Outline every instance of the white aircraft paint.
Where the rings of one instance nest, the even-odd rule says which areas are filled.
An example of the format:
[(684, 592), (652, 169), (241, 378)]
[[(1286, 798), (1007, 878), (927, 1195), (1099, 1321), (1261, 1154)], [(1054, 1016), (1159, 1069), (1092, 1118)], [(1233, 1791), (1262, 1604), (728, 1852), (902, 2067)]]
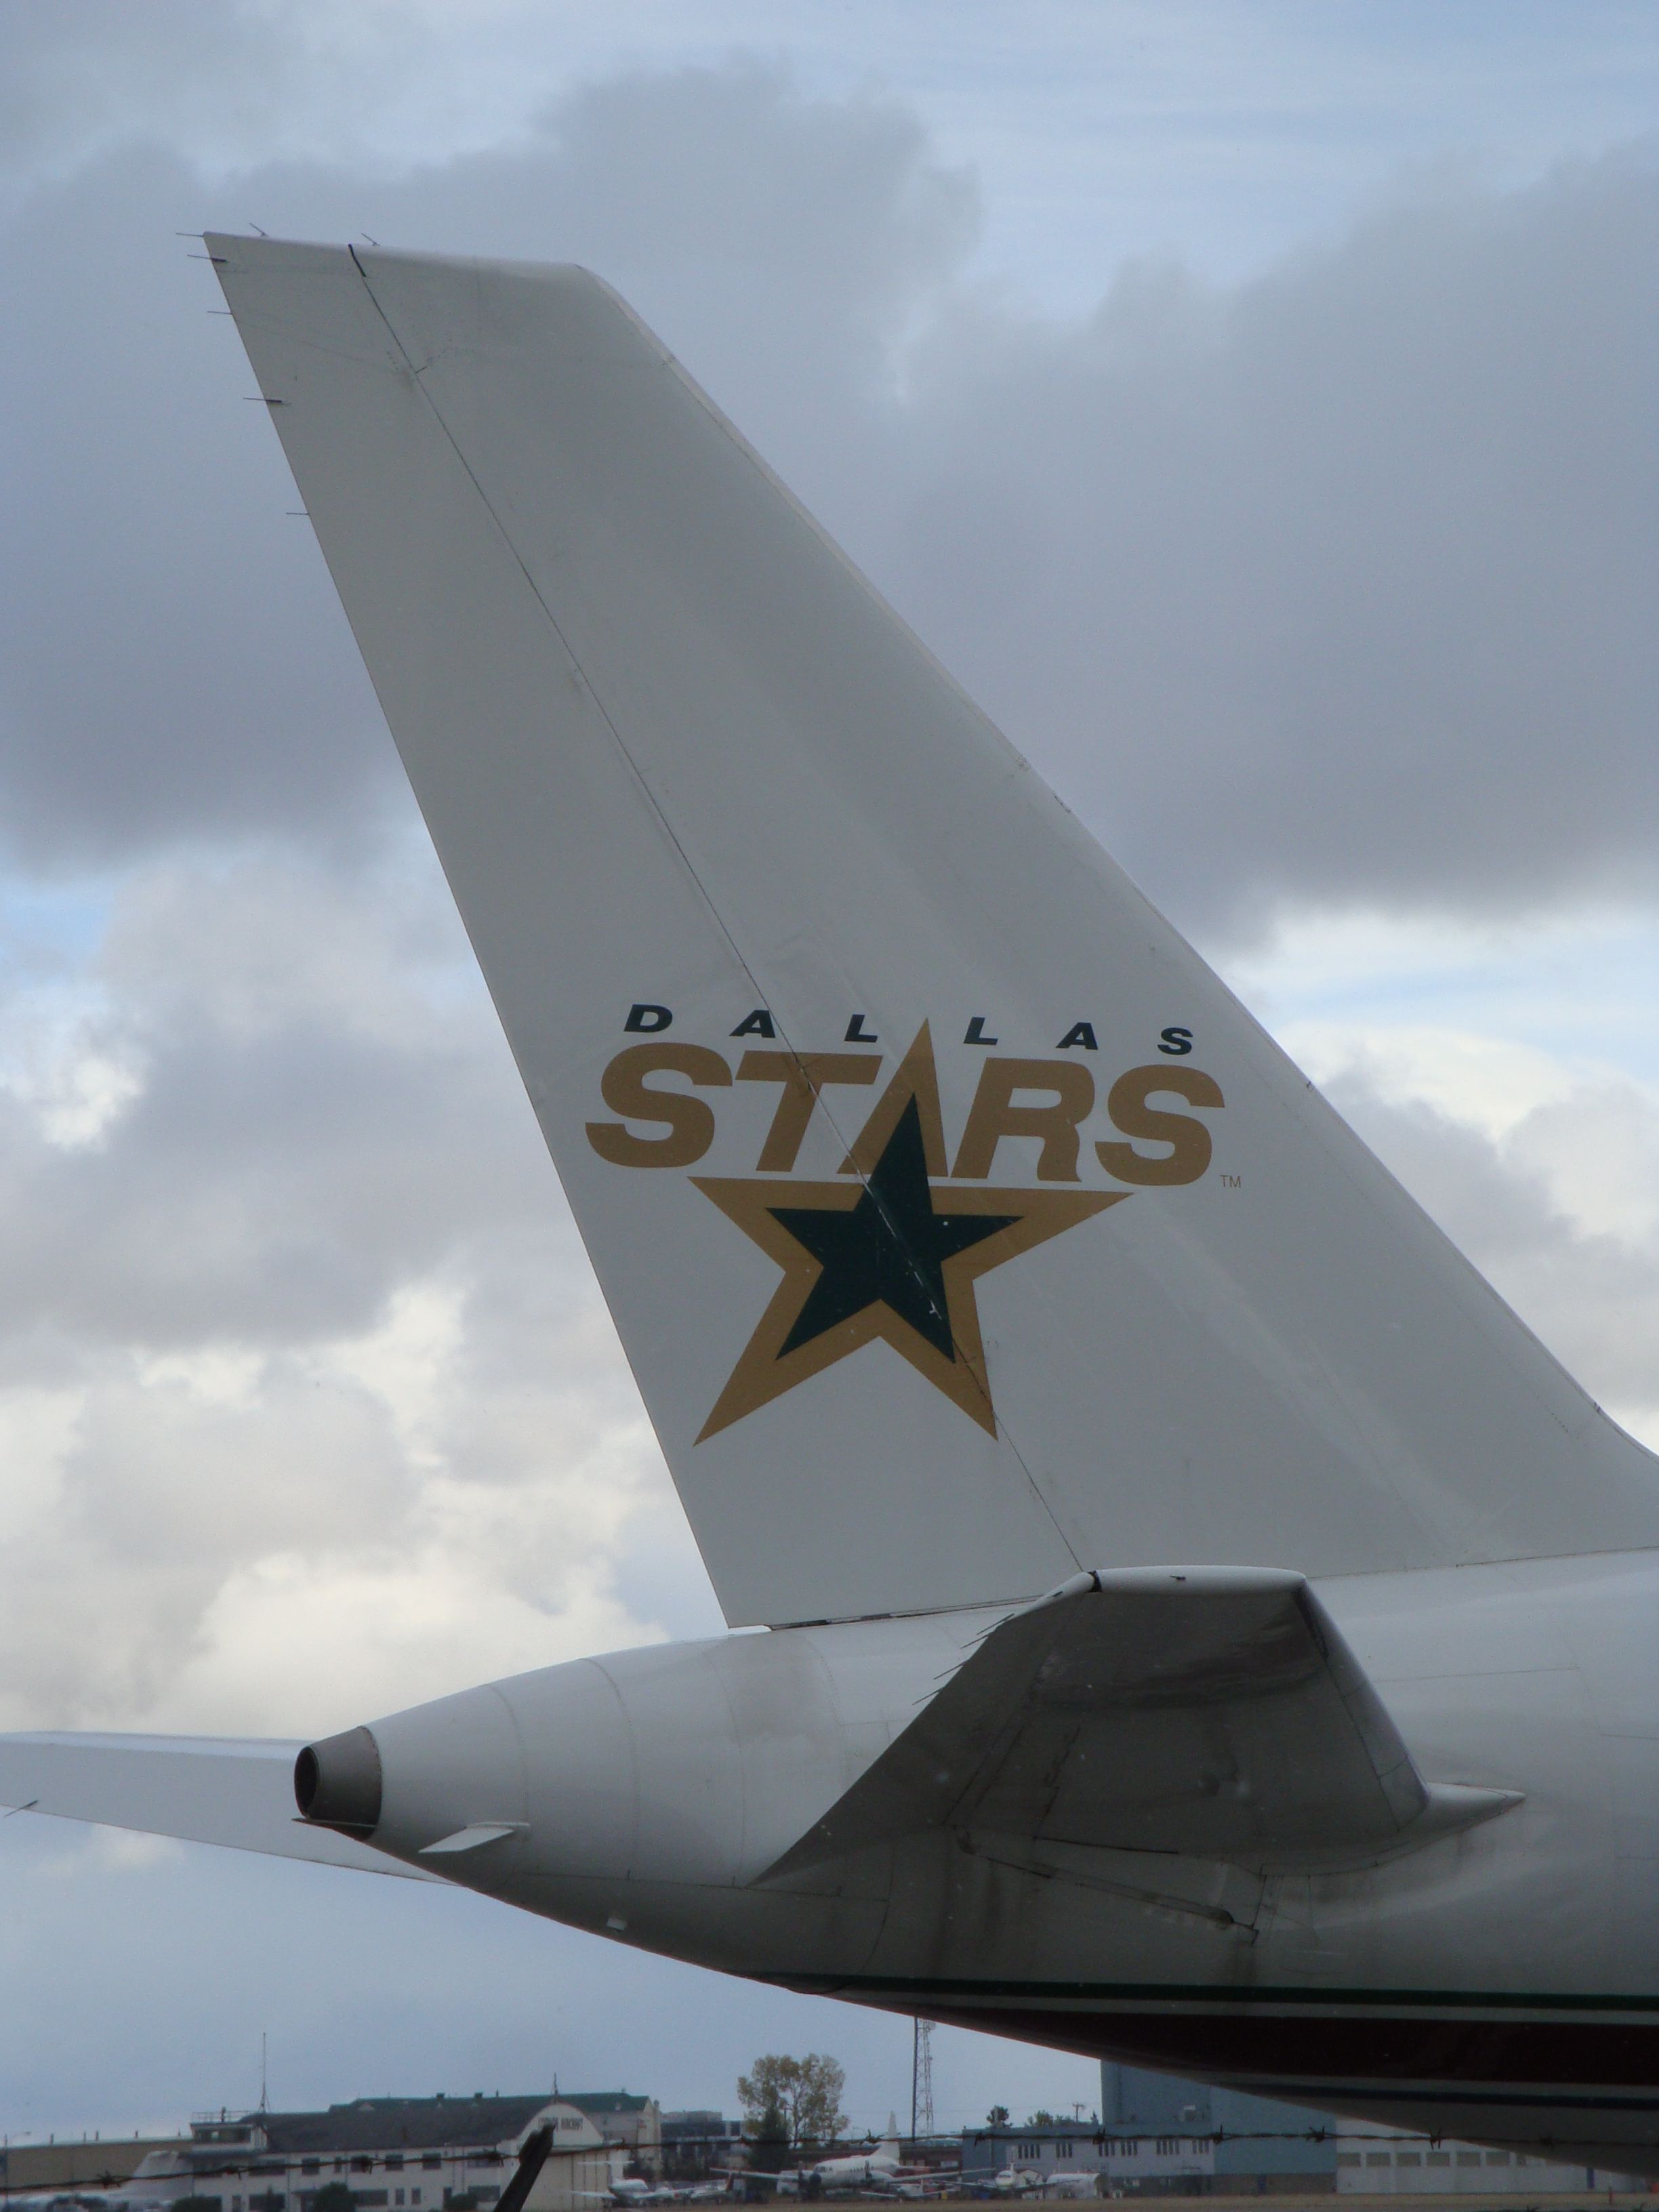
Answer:
[(771, 1632), (583, 1660), (391, 1716), (301, 1755), (301, 1824), (277, 1812), (273, 1748), (31, 1736), (0, 1740), (0, 1797), (41, 1810), (446, 1879), (626, 1942), (793, 1987), (1132, 2059), (1424, 2129), (1659, 2175), (1659, 1485), (1653, 1463), (1554, 1364), (944, 675), (614, 296), (586, 274), (213, 237), (209, 246), (460, 906), (729, 1620)]

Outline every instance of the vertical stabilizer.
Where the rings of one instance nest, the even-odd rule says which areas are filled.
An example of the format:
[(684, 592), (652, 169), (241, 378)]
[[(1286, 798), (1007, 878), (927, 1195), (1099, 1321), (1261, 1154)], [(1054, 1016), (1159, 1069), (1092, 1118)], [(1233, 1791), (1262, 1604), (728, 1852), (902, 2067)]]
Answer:
[(732, 1620), (790, 1620), (1020, 1597), (1089, 1567), (1194, 1559), (1335, 1573), (1659, 1543), (1651, 1461), (1600, 1415), (811, 523), (622, 303), (586, 272), (213, 237), (217, 270), (465, 921), (722, 1602)]

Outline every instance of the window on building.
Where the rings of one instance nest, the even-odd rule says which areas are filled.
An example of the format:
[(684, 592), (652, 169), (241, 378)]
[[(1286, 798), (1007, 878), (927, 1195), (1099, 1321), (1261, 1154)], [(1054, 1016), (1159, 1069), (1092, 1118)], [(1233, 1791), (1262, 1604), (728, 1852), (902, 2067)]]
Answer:
[(1055, 2147), (1056, 2156), (1062, 2159), (1071, 2159), (1073, 2155), (1073, 2145), (1070, 2139), (1058, 2143)]
[(1490, 2151), (1486, 2154), (1486, 2164), (1489, 2166), (1509, 2166), (1511, 2163), (1511, 2154), (1506, 2151)]
[(480, 2204), (493, 2204), (498, 2200), (501, 2194), (500, 2188), (493, 2185), (484, 2185), (477, 2188), (473, 2193)]
[(1451, 2164), (1450, 2154), (1445, 2151), (1431, 2151), (1425, 2154), (1425, 2164), (1429, 2166), (1447, 2167)]
[(1421, 2165), (1421, 2154), (1414, 2151), (1400, 2151), (1395, 2155), (1396, 2166), (1419, 2168)]
[(1174, 2138), (1158, 2138), (1156, 2144), (1157, 2154), (1167, 2156), (1176, 2154), (1178, 2147), (1177, 2140)]
[(402, 2154), (387, 2154), (384, 2162), (388, 2171), (402, 2171), (405, 2163)]
[(305, 2175), (315, 2175), (320, 2172), (320, 2160), (315, 2157), (301, 2160), (301, 2172)]
[(373, 2160), (368, 2156), (356, 2156), (350, 2160), (350, 2167), (353, 2172), (370, 2172), (373, 2169)]
[(1473, 2151), (1460, 2151), (1455, 2154), (1455, 2164), (1459, 2168), (1478, 2167), (1480, 2163), (1480, 2153)]
[(1369, 2152), (1365, 2154), (1364, 2162), (1367, 2168), (1386, 2168), (1392, 2165), (1392, 2154), (1384, 2152)]
[(422, 2201), (422, 2189), (418, 2186), (411, 2189), (410, 2192), (410, 2200), (412, 2206), (420, 2206)]
[(441, 2170), (442, 2162), (441, 2154), (436, 2153), (428, 2153), (422, 2155), (421, 2162), (422, 2168), (428, 2171)]
[(1346, 2169), (1358, 2169), (1362, 2163), (1360, 2154), (1357, 2153), (1338, 2152), (1335, 2157), (1335, 2163), (1338, 2168)]

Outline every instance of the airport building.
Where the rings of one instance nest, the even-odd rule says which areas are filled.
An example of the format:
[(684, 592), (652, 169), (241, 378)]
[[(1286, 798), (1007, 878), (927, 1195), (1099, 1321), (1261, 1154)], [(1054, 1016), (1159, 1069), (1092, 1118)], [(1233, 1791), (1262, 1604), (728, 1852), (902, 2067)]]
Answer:
[(1348, 2195), (1496, 2195), (1645, 2191), (1646, 2183), (1615, 2172), (1449, 2141), (1442, 2142), (1388, 2127), (1109, 2062), (1102, 2067), (1103, 2188), (1108, 2194), (1284, 2195), (1329, 2192)]
[(190, 2140), (151, 2152), (118, 2194), (136, 2212), (194, 2198), (201, 2212), (311, 2212), (323, 2187), (335, 2183), (349, 2189), (356, 2212), (488, 2212), (500, 2197), (527, 2138), (543, 2125), (551, 2128), (554, 2147), (529, 2197), (527, 2212), (578, 2212), (626, 2172), (633, 2154), (571, 2100), (540, 2094), (501, 2097), (364, 2098), (320, 2112), (211, 2114), (192, 2122)]
[(1059, 2190), (1068, 2184), (1085, 2187), (1092, 2179), (1097, 2194), (1205, 2194), (1214, 2166), (1214, 2145), (1207, 2136), (1178, 2130), (1119, 2136), (1103, 2128), (1097, 2116), (1072, 2121), (963, 2130), (962, 2142), (963, 2184), (969, 2189), (988, 2187), (998, 2173), (1009, 2171)]
[(0, 2190), (7, 2198), (33, 2195), (46, 2197), (95, 2190), (118, 2190), (154, 2153), (179, 2148), (180, 2138), (149, 2136), (112, 2137), (95, 2135), (75, 2140), (0, 2143)]
[(1337, 2147), (1329, 2136), (1337, 2124), (1325, 2113), (1109, 2061), (1103, 2063), (1099, 2116), (1048, 2126), (964, 2131), (963, 2165), (981, 2181), (1007, 2167), (1056, 2185), (1094, 2172), (1102, 2196), (1297, 2196), (1334, 2194), (1337, 2188)]
[(1523, 2193), (1528, 2196), (1593, 2191), (1644, 2191), (1649, 2185), (1644, 2180), (1587, 2166), (1428, 2137), (1364, 2122), (1343, 2120), (1336, 2160), (1338, 2193), (1368, 2196)]
[(659, 2118), (663, 2175), (672, 2181), (697, 2180), (746, 2161), (743, 2148), (743, 2124), (709, 2108), (665, 2112)]
[(663, 2151), (662, 2113), (655, 2099), (624, 2092), (564, 2092), (556, 2085), (556, 2094), (592, 2121), (606, 2143), (623, 2145), (641, 2172), (654, 2178), (660, 2172)]

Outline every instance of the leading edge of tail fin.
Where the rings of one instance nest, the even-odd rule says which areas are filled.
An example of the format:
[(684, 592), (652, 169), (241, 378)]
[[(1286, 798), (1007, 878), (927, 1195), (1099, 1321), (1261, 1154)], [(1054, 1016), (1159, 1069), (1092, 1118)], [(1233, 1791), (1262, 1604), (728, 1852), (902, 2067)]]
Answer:
[(1659, 1543), (1653, 1462), (1596, 1411), (825, 538), (616, 296), (586, 272), (212, 236), (208, 246), (474, 945), (727, 1618), (774, 1623), (1020, 1598), (1103, 1559), (1120, 1567), (1193, 1557), (1334, 1574)]

